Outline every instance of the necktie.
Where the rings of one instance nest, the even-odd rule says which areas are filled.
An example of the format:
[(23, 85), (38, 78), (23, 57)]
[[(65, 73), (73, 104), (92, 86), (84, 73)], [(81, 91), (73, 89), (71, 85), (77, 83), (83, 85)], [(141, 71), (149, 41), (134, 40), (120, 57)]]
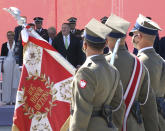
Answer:
[(65, 48), (68, 49), (68, 39), (66, 35), (65, 38)]

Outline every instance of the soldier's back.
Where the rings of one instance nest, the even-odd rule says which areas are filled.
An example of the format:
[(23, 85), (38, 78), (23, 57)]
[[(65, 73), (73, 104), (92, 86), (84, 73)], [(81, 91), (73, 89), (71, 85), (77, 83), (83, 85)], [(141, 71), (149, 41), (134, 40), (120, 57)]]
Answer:
[[(118, 50), (117, 55), (115, 59), (115, 63), (114, 64), (119, 71), (120, 75), (120, 79), (121, 79), (123, 85), (124, 93), (126, 92), (128, 85), (130, 81), (131, 77), (133, 73), (135, 61), (135, 56), (133, 54), (129, 53), (125, 46), (124, 45), (120, 45)], [(137, 92), (135, 97), (135, 101), (139, 103), (139, 104), (144, 102), (145, 100), (146, 99), (148, 86), (147, 85), (148, 79), (146, 79), (147, 77), (147, 70), (146, 72), (145, 67), (143, 67), (143, 70), (141, 78)], [(127, 131), (133, 131), (131, 130), (138, 131), (144, 131), (144, 125), (143, 123), (139, 124), (136, 119), (132, 113), (132, 108), (128, 116), (127, 125)], [(107, 61), (110, 61), (112, 54), (111, 54), (107, 56), (106, 57)], [(143, 84), (143, 91), (141, 88)], [(119, 127), (120, 130), (123, 127)], [(144, 82), (145, 79), (147, 80)], [(144, 94), (146, 95), (141, 95)], [(118, 117), (120, 117), (119, 115)]]
[[(138, 56), (141, 61), (145, 64), (149, 71), (151, 82), (151, 87), (154, 91), (156, 97), (157, 103), (158, 106), (160, 101), (162, 104), (164, 98), (165, 92), (165, 61), (158, 55), (160, 54), (157, 54), (153, 48), (150, 49), (144, 50), (144, 51), (139, 53)], [(165, 118), (163, 118), (163, 117), (160, 113), (159, 111), (159, 125), (160, 131), (163, 131), (165, 128)], [(159, 109), (159, 106), (158, 107)]]
[[(80, 103), (79, 107), (75, 108), (75, 101), (72, 101), (72, 109), (77, 110), (78, 110), (80, 114), (85, 112), (85, 116), (80, 115), (78, 118), (78, 115), (76, 121), (79, 121), (76, 128), (82, 130), (79, 128), (84, 126), (82, 125), (86, 123), (81, 120), (86, 121), (84, 120), (90, 117), (90, 119), (88, 125), (87, 131), (114, 131), (118, 129), (114, 128), (109, 128), (107, 123), (105, 119), (101, 116), (97, 115), (95, 116), (91, 115), (95, 112), (100, 112), (102, 109), (103, 105), (108, 103), (110, 106), (110, 102), (111, 102), (114, 95), (119, 82), (119, 73), (115, 67), (109, 65), (106, 61), (103, 55), (98, 55), (100, 56), (95, 56), (86, 61), (80, 68), (77, 72), (75, 78), (75, 79), (79, 79), (83, 78), (84, 81), (89, 85), (85, 87), (87, 91), (79, 89), (79, 94), (80, 92), (81, 96), (85, 95), (86, 97), (84, 101), (84, 97), (80, 99), (81, 103)], [(73, 94), (77, 94), (76, 92), (76, 88), (81, 88), (75, 86), (75, 82), (74, 84)], [(76, 116), (71, 117), (71, 119), (72, 123), (74, 121)], [(120, 103), (120, 100), (116, 102)], [(90, 103), (90, 105), (88, 104), (86, 103)], [(76, 103), (78, 104), (77, 100)], [(83, 107), (83, 108), (80, 107), (84, 106)]]

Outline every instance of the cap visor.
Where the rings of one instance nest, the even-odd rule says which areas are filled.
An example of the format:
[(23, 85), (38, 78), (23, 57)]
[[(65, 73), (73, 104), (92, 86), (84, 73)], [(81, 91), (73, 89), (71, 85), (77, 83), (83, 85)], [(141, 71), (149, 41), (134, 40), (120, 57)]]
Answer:
[(133, 36), (133, 32), (137, 31), (138, 30), (134, 27), (129, 33), (129, 36)]

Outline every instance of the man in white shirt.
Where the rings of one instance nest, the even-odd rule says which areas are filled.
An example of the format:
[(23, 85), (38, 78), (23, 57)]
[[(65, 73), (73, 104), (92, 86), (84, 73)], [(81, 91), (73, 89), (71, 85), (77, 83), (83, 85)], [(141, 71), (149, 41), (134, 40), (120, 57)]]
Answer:
[(76, 37), (70, 33), (70, 28), (69, 23), (63, 23), (62, 26), (61, 32), (56, 38), (54, 44), (53, 42), (53, 47), (66, 59), (74, 66), (77, 67), (77, 65), (82, 65), (85, 60), (84, 54), (82, 50), (81, 43), (80, 45), (80, 40)]

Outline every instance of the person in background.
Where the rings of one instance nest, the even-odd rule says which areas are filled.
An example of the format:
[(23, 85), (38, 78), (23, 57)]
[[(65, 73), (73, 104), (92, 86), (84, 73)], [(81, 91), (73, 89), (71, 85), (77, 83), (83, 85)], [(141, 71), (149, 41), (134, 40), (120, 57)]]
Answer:
[(43, 20), (45, 20), (41, 17), (36, 17), (33, 19), (35, 23), (36, 31), (41, 37), (47, 41), (49, 41), (49, 38), (47, 29), (43, 29), (42, 24), (43, 26)]
[(109, 17), (105, 16), (100, 19), (101, 23), (105, 24), (108, 18)]
[(165, 60), (165, 37), (162, 37), (159, 42), (160, 48), (160, 53), (159, 53), (161, 57)]
[[(106, 24), (105, 23), (107, 20), (108, 18), (109, 17), (105, 16), (100, 19), (100, 20), (102, 24)], [(104, 49), (104, 54), (107, 54), (109, 51), (109, 49), (107, 45), (106, 45)]]
[(35, 30), (35, 25), (36, 24), (32, 23), (27, 24), (34, 30)]
[(13, 31), (9, 31), (8, 30), (7, 35), (8, 42), (3, 43), (2, 45), (1, 52), (1, 56), (8, 56), (9, 51), (15, 52), (13, 51), (15, 51), (16, 43), (14, 39), (15, 33)]
[[(21, 44), (19, 46), (19, 61), (20, 71), (22, 69), (23, 59), (23, 46), (21, 41)], [(35, 30), (35, 24), (31, 23), (29, 23), (28, 26), (29, 26), (33, 29)]]
[(54, 44), (52, 43), (55, 42), (56, 33), (56, 29), (53, 27), (49, 27), (48, 29), (49, 41), (48, 41), (50, 45)]
[(70, 26), (70, 30), (71, 34), (76, 35), (74, 36), (79, 35), (81, 34), (81, 30), (77, 29), (76, 30), (76, 26), (77, 18), (73, 17), (70, 18), (66, 20), (68, 21)]
[(3, 75), (2, 92), (2, 101), (8, 105), (11, 104), (13, 104), (14, 106), (15, 102), (17, 89), (19, 82), (20, 76), (20, 72), (19, 68), (17, 64), (18, 52), (19, 51), (17, 47), (19, 47), (18, 46), (14, 40), (14, 33), (13, 31), (9, 31), (8, 30), (7, 35), (8, 42), (7, 42), (2, 45), (1, 52), (1, 56), (6, 56), (5, 61), (4, 59), (3, 70)]
[[(22, 44), (21, 37), (20, 38), (20, 33), (23, 28), (24, 27), (20, 25), (16, 27), (15, 28), (14, 33), (15, 31), (15, 37), (14, 38), (15, 42), (20, 42), (20, 44)], [(27, 17), (25, 16), (21, 16), (25, 19), (25, 24), (27, 20)]]
[(70, 28), (69, 23), (63, 23), (62, 25), (62, 29), (61, 29), (62, 31), (60, 35), (56, 37), (54, 44), (53, 42), (53, 47), (66, 59), (75, 67), (77, 67), (77, 65), (82, 65), (84, 61), (83, 52), (81, 47), (80, 40), (72, 34), (70, 32)]

